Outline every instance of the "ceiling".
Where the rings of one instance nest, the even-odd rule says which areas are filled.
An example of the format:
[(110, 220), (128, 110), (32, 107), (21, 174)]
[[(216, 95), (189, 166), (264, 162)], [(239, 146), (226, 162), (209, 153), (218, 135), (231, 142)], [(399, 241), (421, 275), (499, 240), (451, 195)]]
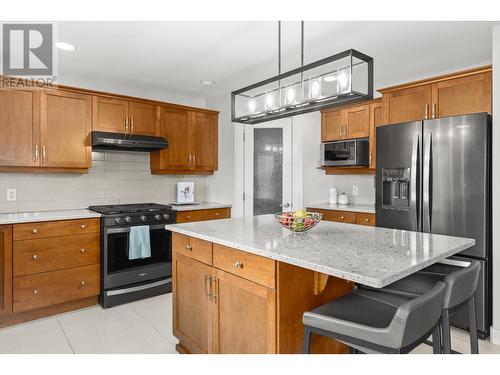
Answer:
[[(75, 45), (77, 49), (72, 52), (59, 52), (59, 72), (60, 76), (71, 75), (117, 83), (126, 82), (128, 86), (152, 87), (156, 90), (166, 90), (188, 96), (207, 98), (226, 93), (277, 74), (277, 22), (235, 22), (195, 21), (191, 22), (58, 22), (57, 39)], [(311, 21), (305, 23), (305, 64), (347, 49), (354, 48), (373, 57), (375, 62), (375, 88), (424, 77), (429, 72), (448, 72), (491, 62), (491, 31), (496, 22), (365, 22)], [(282, 72), (300, 65), (300, 22), (284, 22), (282, 30), (282, 47), (283, 51)], [(215, 84), (211, 86), (200, 85), (200, 80), (214, 80)]]

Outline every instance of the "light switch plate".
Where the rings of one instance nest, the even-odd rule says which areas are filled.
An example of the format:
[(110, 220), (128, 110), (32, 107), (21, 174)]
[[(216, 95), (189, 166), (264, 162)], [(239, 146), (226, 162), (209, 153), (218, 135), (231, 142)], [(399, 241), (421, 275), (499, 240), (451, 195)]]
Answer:
[(17, 193), (16, 189), (7, 189), (7, 201), (16, 201), (17, 199)]
[(353, 194), (353, 196), (357, 196), (359, 192), (358, 190), (358, 186), (353, 186), (352, 192)]

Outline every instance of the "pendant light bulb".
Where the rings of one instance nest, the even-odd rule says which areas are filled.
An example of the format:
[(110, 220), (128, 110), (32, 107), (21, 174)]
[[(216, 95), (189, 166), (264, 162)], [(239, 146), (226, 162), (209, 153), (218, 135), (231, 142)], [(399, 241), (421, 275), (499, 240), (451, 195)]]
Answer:
[(254, 101), (253, 99), (249, 101), (248, 106), (249, 113), (253, 114), (255, 112), (256, 108), (256, 104), (255, 99)]
[(273, 109), (275, 104), (274, 103), (274, 95), (272, 93), (268, 93), (266, 96), (265, 101), (267, 111), (268, 110)]
[(338, 85), (340, 90), (338, 91), (344, 91), (348, 88), (349, 84), (349, 77), (345, 70), (343, 70), (338, 73), (337, 82)]
[(296, 95), (295, 90), (293, 87), (291, 87), (287, 89), (286, 94), (287, 104), (294, 104)]
[(315, 80), (311, 83), (310, 94), (310, 99), (316, 99), (320, 97), (321, 95), (321, 84), (320, 80)]

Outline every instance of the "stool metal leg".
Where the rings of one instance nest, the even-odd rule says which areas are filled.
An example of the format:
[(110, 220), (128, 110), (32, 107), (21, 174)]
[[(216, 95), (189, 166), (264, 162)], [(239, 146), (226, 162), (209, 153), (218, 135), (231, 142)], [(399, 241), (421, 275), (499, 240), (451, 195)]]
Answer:
[(310, 347), (311, 331), (306, 325), (304, 328), (303, 348), (303, 354), (309, 354), (310, 352)]
[(434, 354), (442, 354), (441, 332), (441, 320), (434, 328), (432, 336), (433, 355)]
[(442, 333), (443, 349), (443, 353), (446, 354), (451, 354), (451, 335), (450, 328), (449, 311), (447, 310), (443, 310), (441, 318), (442, 320)]
[(469, 299), (468, 304), (469, 326), (470, 336), (470, 340), (471, 354), (479, 354), (478, 341), (477, 330), (476, 311), (475, 298), (475, 294)]

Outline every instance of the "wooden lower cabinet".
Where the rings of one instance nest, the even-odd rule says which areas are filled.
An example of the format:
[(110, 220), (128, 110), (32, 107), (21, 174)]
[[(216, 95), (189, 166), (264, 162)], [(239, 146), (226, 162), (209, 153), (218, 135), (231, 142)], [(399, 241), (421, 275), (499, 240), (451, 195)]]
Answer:
[[(331, 300), (339, 298), (352, 290), (353, 283), (324, 275), (326, 280), (320, 293), (316, 287), (316, 272), (278, 262), (262, 257), (212, 243), (213, 257), (199, 261), (185, 255), (186, 236), (173, 233), (173, 333), (180, 340), (177, 349), (180, 353), (223, 353), (227, 354), (274, 353), (301, 353), (303, 335), (302, 314)], [(312, 341), (312, 351), (319, 353), (347, 353), (347, 346), (326, 337), (315, 336)], [(250, 270), (255, 269), (254, 265), (264, 264), (268, 267), (270, 262), (273, 268), (266, 271), (266, 276), (249, 274)], [(269, 275), (273, 275), (273, 282), (269, 283)], [(248, 272), (240, 272), (248, 267)], [(234, 256), (228, 253), (234, 250)]]
[(231, 208), (219, 208), (215, 209), (192, 210), (186, 211), (177, 211), (177, 218), (176, 223), (184, 223), (189, 222), (209, 220), (225, 219), (231, 217)]
[(370, 226), (375, 226), (375, 214), (371, 213), (360, 212), (346, 211), (326, 209), (306, 208), (307, 211), (314, 212), (318, 212), (323, 214), (322, 220), (329, 221), (340, 222), (352, 224), (356, 224)]

